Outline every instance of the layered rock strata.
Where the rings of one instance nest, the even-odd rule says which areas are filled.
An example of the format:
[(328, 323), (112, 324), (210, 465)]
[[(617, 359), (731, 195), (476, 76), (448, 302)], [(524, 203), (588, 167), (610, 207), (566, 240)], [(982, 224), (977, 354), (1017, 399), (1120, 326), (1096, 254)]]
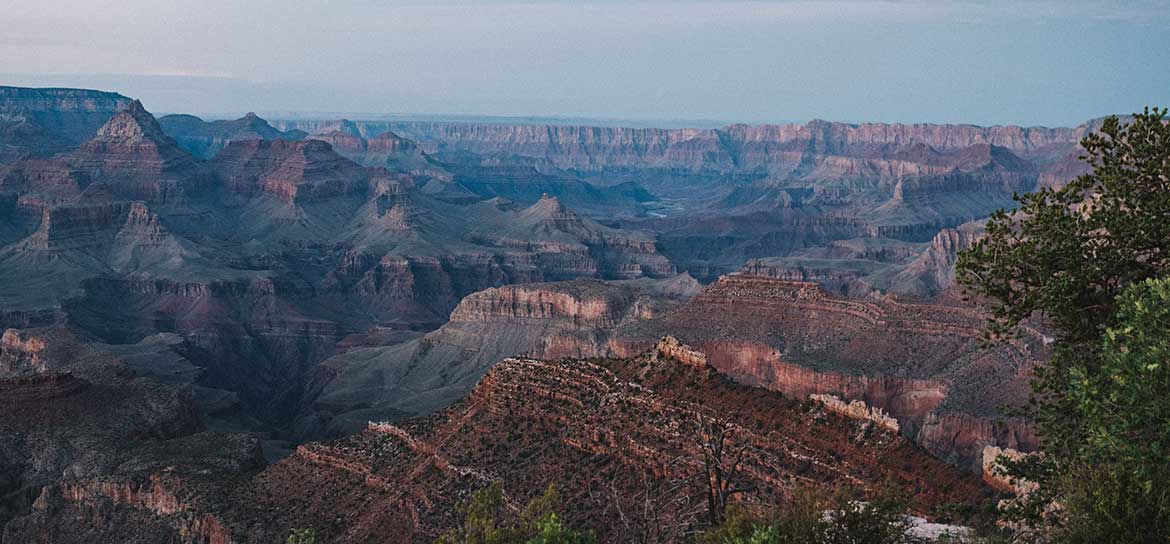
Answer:
[(1035, 447), (1035, 438), (1026, 422), (1002, 415), (1008, 406), (1026, 400), (1031, 369), (1046, 356), (1045, 340), (1038, 334), (996, 349), (985, 349), (978, 343), (985, 316), (975, 308), (940, 304), (908, 304), (887, 297), (858, 300), (829, 295), (816, 285), (742, 274), (723, 277), (678, 309), (652, 320), (631, 324), (612, 335), (609, 347), (618, 355), (641, 352), (664, 334), (671, 334), (703, 351), (712, 367), (741, 382), (773, 389), (801, 399), (814, 395), (833, 395), (847, 402), (859, 401), (896, 419), (901, 431), (940, 457), (974, 468), (985, 444), (1026, 449)]

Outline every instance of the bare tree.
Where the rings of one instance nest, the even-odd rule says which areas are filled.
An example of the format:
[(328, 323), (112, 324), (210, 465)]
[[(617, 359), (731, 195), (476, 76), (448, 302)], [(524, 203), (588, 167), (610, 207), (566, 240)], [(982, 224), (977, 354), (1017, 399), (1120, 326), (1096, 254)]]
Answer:
[(615, 541), (632, 542), (640, 544), (662, 544), (684, 541), (704, 509), (703, 498), (694, 493), (694, 482), (702, 475), (693, 470), (687, 470), (687, 466), (693, 464), (685, 457), (678, 457), (661, 469), (662, 477), (650, 470), (642, 470), (636, 491), (620, 491), (614, 481), (596, 491), (590, 489), (591, 498), (605, 510), (612, 510), (616, 513), (620, 526), (616, 528)]
[(754, 486), (748, 482), (743, 481), (741, 469), (750, 445), (746, 440), (737, 446), (732, 439), (736, 428), (729, 420), (719, 417), (706, 417), (700, 412), (695, 412), (697, 428), (696, 439), (701, 452), (706, 480), (704, 493), (706, 498), (709, 521), (714, 527), (723, 523), (728, 502), (737, 495), (754, 490)]

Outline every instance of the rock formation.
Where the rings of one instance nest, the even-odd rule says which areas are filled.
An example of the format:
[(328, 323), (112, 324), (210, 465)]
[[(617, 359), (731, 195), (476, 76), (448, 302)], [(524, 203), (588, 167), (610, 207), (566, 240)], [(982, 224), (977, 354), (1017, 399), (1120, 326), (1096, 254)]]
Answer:
[(610, 345), (617, 355), (631, 354), (648, 348), (664, 334), (673, 335), (704, 353), (712, 367), (741, 382), (773, 389), (802, 400), (810, 395), (832, 395), (846, 402), (859, 401), (896, 419), (901, 432), (944, 459), (975, 468), (985, 444), (1026, 449), (1035, 448), (1035, 438), (1026, 422), (1003, 415), (1005, 407), (1026, 400), (1031, 368), (1046, 357), (1045, 340), (1037, 334), (1008, 347), (985, 351), (978, 342), (985, 316), (975, 308), (937, 304), (907, 304), (888, 298), (853, 300), (827, 294), (815, 284), (744, 275), (723, 276), (684, 305), (657, 318), (631, 324), (613, 333)]
[(200, 163), (176, 144), (174, 140), (165, 134), (153, 116), (136, 100), (125, 109), (118, 112), (100, 129), (94, 138), (84, 143), (66, 159), (72, 170), (79, 172), (93, 183), (100, 183), (109, 188), (110, 192), (121, 198), (173, 203), (210, 188), (211, 178)]
[[(783, 500), (795, 484), (872, 486), (892, 478), (914, 494), (919, 513), (940, 502), (976, 503), (987, 491), (976, 475), (996, 448), (1029, 451), (1037, 444), (1028, 421), (1008, 416), (1005, 407), (1025, 399), (1032, 368), (1047, 357), (1047, 339), (1039, 329), (990, 351), (977, 344), (986, 313), (957, 297), (951, 284), (958, 253), (980, 237), (982, 220), (1018, 192), (1059, 185), (1081, 172), (1075, 142), (1100, 124), (1065, 129), (829, 123), (676, 130), (401, 121), (305, 121), (284, 132), (255, 116), (210, 122), (182, 114), (157, 120), (136, 100), (94, 91), (0, 88), (0, 398), (0, 505), (4, 541), (125, 541), (231, 542), (283, 540), (291, 526), (316, 526), (326, 542), (399, 536), (427, 540), (454, 523), (454, 505), (490, 480), (503, 479), (510, 501), (523, 502), (554, 480), (566, 495), (569, 520), (621, 541), (630, 529), (594, 500), (604, 492), (619, 502), (693, 472), (695, 414), (725, 418), (752, 452), (745, 465), (763, 500)], [(602, 491), (581, 474), (613, 484)], [(208, 429), (246, 429), (241, 436)]]
[(0, 86), (0, 164), (9, 163), (27, 155), (43, 157), (68, 150), (93, 137), (99, 128), (103, 125), (117, 112), (127, 107), (132, 100), (119, 94), (79, 89), (40, 89)]
[(139, 508), (174, 519), (191, 505), (183, 505), (182, 493), (163, 483), (185, 477), (213, 480), (259, 469), (262, 463), (257, 442), (252, 436), (206, 432), (202, 427), (191, 388), (137, 376), (115, 351), (91, 344), (62, 328), (5, 331), (1, 358), (8, 367), (15, 358), (36, 364), (22, 368), (21, 376), (0, 378), (0, 470), (5, 476), (0, 483), (5, 498), (0, 502), (0, 522), (5, 542), (85, 542), (129, 539), (166, 540), (178, 537), (181, 531), (164, 530), (156, 523), (138, 524), (140, 517), (116, 512), (119, 507)]
[(356, 348), (325, 361), (319, 374), (321, 393), (314, 402), (318, 418), (327, 417), (334, 429), (357, 429), (368, 419), (394, 419), (406, 414), (425, 414), (449, 404), (468, 392), (492, 365), (505, 357), (526, 356), (550, 358), (569, 357), (595, 357), (608, 353), (608, 334), (623, 324), (659, 316), (698, 290), (697, 282), (686, 276), (674, 279), (599, 282), (594, 279), (490, 288), (465, 297), (443, 327), (420, 338), (396, 345)]
[(299, 140), (307, 135), (302, 131), (293, 131), (285, 132), (275, 129), (264, 120), (253, 113), (248, 113), (244, 117), (234, 120), (225, 120), (205, 121), (196, 116), (179, 114), (164, 116), (158, 119), (159, 125), (167, 135), (175, 139), (178, 145), (194, 156), (205, 159), (211, 158), (233, 141), (248, 140)]
[(431, 417), (393, 423), (367, 422), (360, 432), (337, 441), (302, 445), (291, 455), (252, 476), (232, 480), (232, 484), (183, 470), (144, 477), (129, 484), (84, 482), (43, 491), (31, 513), (10, 526), (10, 536), (50, 534), (67, 543), (79, 542), (87, 533), (73, 535), (60, 529), (74, 526), (77, 513), (106, 512), (101, 535), (149, 534), (221, 539), (225, 541), (280, 541), (292, 527), (315, 527), (320, 542), (369, 541), (409, 542), (433, 539), (456, 522), (455, 507), (463, 497), (497, 479), (502, 482), (507, 503), (522, 504), (552, 483), (559, 489), (566, 522), (595, 531), (602, 541), (635, 541), (651, 521), (629, 508), (624, 522), (614, 505), (632, 506), (647, 489), (662, 494), (662, 511), (651, 514), (677, 520), (680, 533), (702, 523), (703, 506), (696, 492), (703, 474), (697, 425), (727, 425), (731, 430), (731, 450), (751, 452), (737, 462), (742, 479), (752, 485), (751, 500), (785, 501), (797, 485), (828, 488), (846, 480), (865, 492), (893, 482), (912, 490), (914, 510), (928, 516), (935, 504), (974, 504), (985, 493), (978, 479), (939, 462), (897, 435), (764, 390), (737, 385), (710, 371), (647, 354), (630, 359), (544, 360), (512, 357), (495, 366), (462, 401)]
[(864, 401), (856, 400), (846, 402), (834, 395), (818, 394), (811, 394), (808, 399), (825, 405), (831, 411), (850, 418), (871, 421), (893, 433), (897, 433), (901, 430), (898, 421), (887, 414), (881, 409), (868, 406)]

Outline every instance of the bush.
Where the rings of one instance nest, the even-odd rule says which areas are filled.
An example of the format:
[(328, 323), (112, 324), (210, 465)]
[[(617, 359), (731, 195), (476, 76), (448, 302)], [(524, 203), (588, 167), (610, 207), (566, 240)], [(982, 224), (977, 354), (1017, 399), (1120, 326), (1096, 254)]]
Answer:
[(595, 544), (596, 540), (591, 533), (582, 533), (565, 527), (554, 512), (536, 521), (536, 534), (528, 540), (526, 544)]
[(559, 505), (559, 497), (555, 485), (550, 484), (543, 493), (530, 501), (518, 519), (513, 519), (506, 510), (503, 498), (504, 494), (502, 484), (498, 481), (474, 493), (470, 501), (460, 507), (463, 518), (461, 524), (442, 535), (437, 542), (443, 544), (591, 544), (595, 541), (591, 533), (577, 531), (564, 526), (556, 511)]
[(304, 528), (302, 529), (293, 529), (285, 542), (288, 544), (315, 544), (317, 538), (316, 531), (311, 528)]
[(741, 504), (729, 509), (726, 523), (699, 534), (697, 540), (698, 544), (911, 544), (918, 541), (908, 534), (910, 523), (905, 514), (907, 502), (903, 496), (892, 492), (885, 492), (864, 503), (850, 500), (844, 493), (831, 498), (810, 489), (801, 489), (796, 492), (790, 505), (782, 509), (767, 509), (755, 513)]
[(1078, 544), (1089, 544), (1106, 542), (1163, 544), (1170, 541), (1170, 488), (1164, 478), (1158, 487), (1149, 488), (1138, 473), (1124, 466), (1113, 464), (1096, 467), (1084, 467), (1070, 472), (1060, 480), (1062, 500), (1061, 525), (1054, 532), (1054, 540), (1059, 543)]

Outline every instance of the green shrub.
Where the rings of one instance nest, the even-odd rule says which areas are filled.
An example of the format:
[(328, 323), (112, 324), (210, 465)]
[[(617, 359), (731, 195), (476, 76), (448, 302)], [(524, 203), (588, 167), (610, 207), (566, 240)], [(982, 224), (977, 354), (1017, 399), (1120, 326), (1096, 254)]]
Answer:
[(459, 508), (463, 518), (460, 525), (443, 534), (438, 540), (438, 544), (592, 544), (595, 540), (591, 533), (578, 531), (565, 527), (557, 513), (560, 500), (555, 485), (550, 484), (543, 493), (530, 501), (517, 519), (509, 515), (505, 507), (503, 485), (498, 481), (485, 488), (476, 491), (468, 502)]
[(311, 528), (304, 528), (302, 529), (293, 529), (288, 537), (287, 536), (286, 544), (315, 544), (317, 539), (316, 531)]
[(551, 513), (535, 522), (535, 535), (528, 540), (526, 544), (595, 544), (596, 540), (591, 533), (582, 533), (565, 527), (555, 513)]
[(918, 541), (908, 535), (910, 524), (905, 514), (907, 502), (902, 495), (889, 492), (880, 494), (868, 502), (851, 501), (844, 493), (831, 498), (813, 490), (801, 489), (796, 492), (791, 503), (782, 508), (770, 508), (754, 511), (738, 504), (729, 509), (725, 523), (701, 533), (696, 540), (700, 544), (910, 544)]

